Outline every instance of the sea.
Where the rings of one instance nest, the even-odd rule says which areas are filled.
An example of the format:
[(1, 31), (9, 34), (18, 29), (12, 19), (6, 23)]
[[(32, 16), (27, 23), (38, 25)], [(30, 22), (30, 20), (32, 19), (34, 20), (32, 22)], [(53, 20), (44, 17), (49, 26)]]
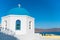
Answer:
[(40, 34), (44, 35), (42, 34), (46, 35), (44, 34), (49, 34), (60, 35), (60, 32), (40, 32)]

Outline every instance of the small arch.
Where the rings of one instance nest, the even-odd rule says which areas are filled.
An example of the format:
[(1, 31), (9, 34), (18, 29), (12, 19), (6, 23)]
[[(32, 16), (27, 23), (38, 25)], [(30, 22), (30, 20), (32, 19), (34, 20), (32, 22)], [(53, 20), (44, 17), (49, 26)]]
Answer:
[(21, 21), (20, 20), (16, 20), (16, 30), (20, 30), (21, 28)]
[(5, 20), (5, 25), (7, 28), (7, 20)]
[(29, 21), (29, 29), (31, 29), (31, 21)]

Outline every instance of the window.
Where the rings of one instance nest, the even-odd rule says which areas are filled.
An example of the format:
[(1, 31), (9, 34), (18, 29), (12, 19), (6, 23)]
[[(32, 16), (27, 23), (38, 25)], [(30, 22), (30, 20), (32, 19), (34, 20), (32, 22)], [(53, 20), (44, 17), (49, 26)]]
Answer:
[(21, 21), (20, 20), (16, 20), (16, 30), (20, 30), (21, 25)]
[(29, 29), (31, 29), (31, 21), (29, 21)]
[(5, 20), (5, 25), (7, 28), (7, 20)]

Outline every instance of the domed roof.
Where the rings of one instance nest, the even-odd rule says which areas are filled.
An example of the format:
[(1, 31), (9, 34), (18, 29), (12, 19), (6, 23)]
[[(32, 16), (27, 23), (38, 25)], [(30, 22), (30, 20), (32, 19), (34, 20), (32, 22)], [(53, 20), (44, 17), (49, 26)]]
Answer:
[(10, 14), (16, 14), (25, 15), (29, 15), (29, 13), (26, 9), (17, 7), (18, 8), (14, 8), (8, 11), (7, 13)]

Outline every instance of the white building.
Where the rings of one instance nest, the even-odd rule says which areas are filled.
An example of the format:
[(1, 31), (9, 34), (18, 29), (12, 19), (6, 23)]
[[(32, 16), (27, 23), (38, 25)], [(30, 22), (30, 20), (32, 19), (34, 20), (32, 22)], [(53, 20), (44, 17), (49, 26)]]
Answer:
[[(9, 14), (10, 12), (10, 14), (2, 17), (1, 25), (3, 29), (4, 27), (4, 30), (9, 29), (7, 30), (11, 30), (11, 32), (14, 32), (15, 37), (16, 37), (20, 40), (40, 40), (40, 35), (39, 34), (35, 34), (34, 25), (34, 21), (36, 20), (32, 17), (25, 14), (29, 14), (29, 13), (26, 9), (22, 8), (19, 6), (20, 7), (14, 8), (8, 11)], [(22, 15), (13, 15), (15, 14), (19, 14), (20, 13)], [(8, 34), (10, 33), (9, 31)]]

